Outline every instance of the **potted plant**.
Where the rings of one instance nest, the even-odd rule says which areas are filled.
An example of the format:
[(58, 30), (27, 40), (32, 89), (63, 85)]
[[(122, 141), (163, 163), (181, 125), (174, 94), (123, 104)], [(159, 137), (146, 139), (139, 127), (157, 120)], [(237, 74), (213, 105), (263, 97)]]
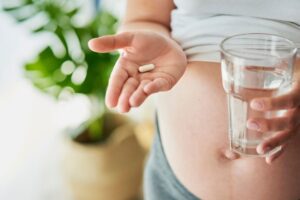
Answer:
[(67, 94), (83, 94), (90, 98), (91, 106), (91, 114), (89, 120), (81, 124), (75, 129), (67, 131), (68, 135), (66, 142), (66, 158), (64, 162), (65, 173), (72, 193), (76, 199), (92, 200), (105, 199), (123, 200), (135, 197), (140, 189), (144, 156), (145, 154), (135, 138), (133, 123), (124, 116), (108, 111), (104, 105), (104, 97), (109, 75), (118, 56), (116, 53), (97, 54), (90, 51), (87, 46), (88, 40), (95, 37), (115, 33), (117, 19), (104, 10), (98, 11), (88, 22), (81, 24), (75, 22), (82, 10), (80, 4), (70, 0), (23, 0), (16, 4), (3, 9), (20, 23), (28, 23), (35, 18), (43, 19), (31, 30), (33, 34), (46, 33), (53, 39), (37, 55), (35, 59), (25, 64), (24, 69), (26, 77), (30, 79), (36, 88), (58, 99), (62, 98)]

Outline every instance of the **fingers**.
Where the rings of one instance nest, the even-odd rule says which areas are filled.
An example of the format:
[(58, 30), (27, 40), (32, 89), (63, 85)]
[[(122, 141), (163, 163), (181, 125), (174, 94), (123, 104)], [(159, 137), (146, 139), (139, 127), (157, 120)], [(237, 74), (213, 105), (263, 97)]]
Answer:
[[(130, 107), (137, 107), (141, 105), (149, 95), (160, 91), (167, 90), (168, 86), (167, 81), (162, 78), (158, 78), (152, 81), (150, 80), (142, 80), (136, 87), (136, 83), (130, 87), (130, 89), (123, 88), (122, 93), (123, 94), (124, 93), (127, 95), (121, 95), (119, 102), (120, 106), (119, 107), (121, 112), (128, 112), (130, 109)], [(150, 90), (146, 88), (149, 86)], [(126, 84), (128, 84), (127, 81)]]
[(277, 148), (279, 148), (276, 152), (269, 154), (271, 155), (266, 156), (265, 160), (267, 164), (271, 164), (278, 158), (282, 155), (286, 147), (286, 145), (282, 145)]
[[(175, 83), (171, 76), (165, 73), (153, 71), (143, 73), (139, 73), (138, 70), (139, 65), (133, 62), (121, 57), (114, 68), (110, 78), (107, 90), (106, 99), (106, 105), (110, 108), (116, 107), (118, 105), (120, 112), (128, 112), (131, 107), (136, 107), (141, 105), (149, 95), (161, 91), (165, 91), (170, 89)], [(135, 80), (135, 84), (131, 79)]]
[(257, 98), (252, 100), (250, 104), (251, 108), (255, 110), (262, 111), (278, 110), (285, 109), (289, 109), (294, 108), (300, 105), (300, 88), (299, 83), (296, 83), (291, 91), (288, 93), (287, 94), (276, 97), (270, 98)]
[(123, 87), (123, 86), (128, 78), (129, 77), (134, 77), (137, 72), (138, 74), (137, 67), (139, 66), (134, 63), (130, 62), (125, 59), (120, 58), (117, 62), (113, 70), (109, 79), (109, 81), (106, 94), (106, 104), (109, 108), (113, 108), (114, 107), (118, 104), (118, 100)]
[[(260, 98), (253, 99), (250, 103), (251, 108), (255, 110), (261, 111), (286, 110), (282, 116), (270, 119), (265, 118), (249, 119), (247, 122), (247, 128), (261, 132), (275, 132), (274, 135), (264, 140), (261, 144), (257, 146), (257, 153), (261, 154), (265, 154), (273, 150), (278, 152), (272, 153), (266, 157), (266, 163), (270, 164), (279, 157), (284, 151), (285, 147), (290, 139), (294, 137), (300, 130), (299, 126), (300, 122), (300, 87), (299, 83), (293, 84), (292, 90), (287, 93), (283, 95), (271, 98), (270, 97)], [(277, 149), (281, 146), (281, 149)]]
[(162, 78), (158, 78), (152, 81), (150, 80), (142, 80), (139, 84), (138, 80), (131, 77), (126, 82), (121, 90), (119, 99), (117, 101), (118, 94), (120, 90), (118, 89), (114, 94), (114, 105), (118, 104), (119, 111), (122, 112), (127, 112), (129, 111), (131, 107), (137, 107), (141, 105), (149, 95), (154, 93), (157, 92), (166, 90), (170, 87), (169, 86), (168, 82), (164, 79)]
[(288, 130), (282, 131), (277, 133), (273, 136), (264, 140), (262, 143), (257, 146), (257, 152), (260, 154), (264, 154), (268, 152), (278, 146), (283, 145), (286, 143), (299, 132), (299, 125), (298, 127), (292, 130)]
[(130, 32), (125, 32), (115, 35), (104, 36), (97, 38), (91, 39), (88, 43), (89, 48), (93, 51), (101, 53), (113, 51), (118, 49), (130, 46), (131, 43), (134, 37), (134, 34)]
[(152, 81), (149, 80), (143, 80), (140, 84), (136, 91), (131, 95), (133, 96), (131, 96), (129, 101), (131, 106), (136, 107), (140, 106), (144, 101), (147, 98), (148, 94), (144, 92), (144, 88), (146, 84), (147, 86), (147, 84)]
[(171, 87), (170, 83), (167, 80), (163, 78), (158, 78), (149, 83), (144, 87), (144, 92), (149, 95), (160, 91), (165, 91), (170, 89)]
[(139, 81), (131, 77), (126, 81), (126, 82), (123, 87), (118, 101), (118, 108), (120, 112), (127, 112), (129, 111), (131, 107), (129, 101), (129, 99), (134, 92), (137, 88), (139, 84)]
[(293, 129), (300, 124), (300, 110), (299, 108), (292, 111), (290, 111), (288, 116), (273, 118), (269, 119), (265, 118), (259, 118), (249, 119), (247, 122), (247, 128), (253, 130), (261, 132), (280, 131), (287, 129)]
[(130, 99), (130, 104), (135, 107), (140, 106), (148, 96), (154, 93), (158, 93), (157, 92), (169, 90), (171, 87), (170, 83), (164, 78), (157, 78), (152, 81), (148, 80), (143, 80), (140, 85), (138, 89), (134, 93)]
[(117, 64), (112, 73), (110, 77), (107, 89), (105, 101), (106, 101), (106, 105), (110, 108), (112, 108), (116, 106), (118, 102), (118, 100), (124, 84), (125, 82), (128, 78), (128, 73), (122, 67), (118, 67), (118, 64)]

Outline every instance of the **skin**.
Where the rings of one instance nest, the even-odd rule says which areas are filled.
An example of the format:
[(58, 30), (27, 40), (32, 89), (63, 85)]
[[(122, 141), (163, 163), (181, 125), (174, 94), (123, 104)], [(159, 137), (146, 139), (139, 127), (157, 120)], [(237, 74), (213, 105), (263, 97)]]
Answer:
[[(117, 107), (120, 112), (128, 112), (131, 108), (140, 106), (149, 95), (160, 92), (157, 96), (157, 104), (163, 144), (169, 161), (176, 176), (189, 190), (199, 197), (205, 199), (280, 199), (296, 199), (300, 197), (300, 192), (297, 187), (300, 183), (300, 141), (299, 137), (300, 125), (300, 87), (297, 83), (290, 93), (279, 97), (254, 99), (251, 103), (252, 108), (263, 112), (271, 110), (287, 109), (288, 113), (284, 117), (269, 119), (249, 119), (247, 125), (249, 129), (257, 129), (261, 131), (279, 131), (272, 137), (262, 142), (257, 149), (257, 153), (262, 153), (269, 147), (282, 146), (282, 150), (264, 159), (242, 157), (228, 150), (226, 97), (221, 82), (220, 63), (195, 62), (187, 63), (186, 57), (180, 46), (170, 37), (170, 13), (174, 6), (172, 0), (129, 0), (127, 4), (127, 12), (119, 34), (92, 39), (89, 43), (91, 50), (100, 53), (121, 50), (121, 55), (116, 64), (110, 78), (106, 98), (106, 105), (111, 108)], [(138, 67), (150, 63), (155, 64), (155, 69), (149, 72), (143, 73), (138, 73)]]
[(266, 163), (265, 159), (261, 158), (245, 157), (239, 157), (229, 152), (227, 114), (226, 95), (222, 86), (220, 65), (216, 63), (193, 62), (188, 64), (187, 70), (183, 76), (171, 91), (157, 94), (157, 109), (159, 113), (159, 122), (164, 149), (171, 166), (176, 175), (183, 184), (192, 192), (202, 199), (207, 200), (225, 199), (232, 200), (248, 199), (263, 200), (295, 200), (300, 199), (300, 192), (299, 188), (300, 182), (300, 134), (297, 134), (289, 140), (285, 148), (271, 164)]
[[(107, 36), (97, 39), (91, 40), (89, 44), (90, 48), (98, 52), (105, 52), (115, 50), (123, 47), (124, 49), (114, 68), (109, 81), (106, 98), (107, 105), (111, 108), (117, 106), (121, 112), (128, 112), (131, 107), (136, 107), (142, 104), (147, 97), (152, 94), (157, 92), (170, 90), (176, 83), (184, 73), (187, 64), (185, 56), (179, 45), (169, 38), (149, 31), (134, 31), (130, 32), (124, 32), (114, 36)], [(140, 73), (138, 70), (139, 66), (144, 65), (152, 62), (156, 67), (148, 73)]]

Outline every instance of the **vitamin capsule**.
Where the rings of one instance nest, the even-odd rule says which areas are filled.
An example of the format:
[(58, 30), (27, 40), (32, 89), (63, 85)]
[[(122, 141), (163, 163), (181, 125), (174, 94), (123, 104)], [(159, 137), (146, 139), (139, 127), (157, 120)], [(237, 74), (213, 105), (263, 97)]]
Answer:
[(143, 65), (138, 68), (138, 71), (141, 73), (150, 71), (154, 69), (155, 67), (155, 65), (153, 64), (145, 64), (147, 65)]

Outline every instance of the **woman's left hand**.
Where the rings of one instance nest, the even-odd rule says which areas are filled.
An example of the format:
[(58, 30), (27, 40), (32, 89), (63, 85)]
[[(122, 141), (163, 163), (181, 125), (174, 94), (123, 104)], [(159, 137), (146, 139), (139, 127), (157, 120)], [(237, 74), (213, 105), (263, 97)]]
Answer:
[(282, 116), (268, 119), (266, 118), (252, 118), (247, 121), (247, 128), (252, 130), (256, 130), (262, 133), (272, 131), (277, 132), (272, 136), (262, 141), (257, 147), (257, 152), (260, 154), (264, 154), (269, 151), (275, 148), (280, 146), (281, 148), (279, 151), (266, 157), (266, 163), (270, 164), (281, 155), (284, 151), (289, 141), (291, 141), (300, 131), (300, 82), (293, 84), (292, 90), (287, 93), (283, 95), (271, 98), (256, 98), (251, 101), (250, 105), (252, 109), (263, 112), (270, 111), (282, 110), (286, 110), (286, 113)]

